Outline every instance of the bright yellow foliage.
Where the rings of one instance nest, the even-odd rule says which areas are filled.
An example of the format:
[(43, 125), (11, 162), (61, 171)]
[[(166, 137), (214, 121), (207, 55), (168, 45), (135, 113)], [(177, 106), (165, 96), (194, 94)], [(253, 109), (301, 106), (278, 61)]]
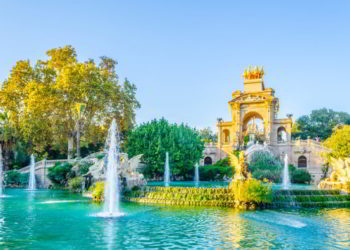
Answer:
[(332, 150), (333, 151), (326, 156), (331, 157), (338, 159), (339, 158), (343, 159), (349, 157), (350, 157), (350, 125), (343, 125), (345, 126), (341, 126), (333, 132), (332, 136), (327, 139), (324, 143), (324, 146)]
[(18, 61), (0, 90), (0, 110), (5, 111), (8, 115), (10, 123), (23, 138), (34, 146), (36, 151), (43, 151), (47, 145), (63, 145), (76, 134), (78, 129), (84, 141), (96, 143), (98, 139), (103, 137), (111, 120), (116, 117), (120, 122), (122, 131), (130, 128), (134, 122), (135, 115), (134, 110), (140, 106), (135, 97), (136, 87), (126, 80), (123, 86), (119, 84), (115, 69), (116, 62), (110, 58), (102, 57), (99, 66), (92, 60), (85, 62), (78, 62), (75, 49), (69, 45), (64, 47), (52, 49), (47, 52), (48, 57), (47, 61), (38, 61), (34, 67), (27, 61)]

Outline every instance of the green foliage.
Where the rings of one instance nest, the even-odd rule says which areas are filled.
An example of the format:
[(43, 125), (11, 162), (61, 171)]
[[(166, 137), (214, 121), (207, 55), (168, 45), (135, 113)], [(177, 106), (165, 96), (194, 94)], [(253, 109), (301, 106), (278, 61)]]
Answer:
[(305, 170), (299, 169), (298, 169), (294, 166), (293, 165), (289, 165), (289, 173), (291, 177), (291, 181), (292, 183), (303, 184), (308, 184), (310, 183), (312, 178), (311, 177), (310, 173)]
[(223, 180), (224, 176), (231, 178), (232, 176), (233, 170), (232, 172), (232, 167), (226, 166), (209, 165), (207, 166), (203, 166), (199, 168), (200, 173), (200, 177), (201, 181), (206, 181)]
[(245, 181), (236, 181), (232, 182), (231, 187), (233, 191), (235, 199), (239, 204), (239, 208), (246, 208), (252, 206), (254, 207), (255, 205), (265, 203), (271, 203), (272, 201), (272, 195), (271, 186), (262, 184), (262, 182), (258, 180), (254, 179), (249, 179)]
[(22, 175), (18, 172), (14, 170), (11, 170), (6, 172), (4, 180), (7, 185), (19, 185), (20, 181), (20, 175)]
[(13, 148), (14, 153), (12, 158), (13, 158), (9, 167), (11, 169), (19, 169), (28, 166), (30, 162), (30, 156), (27, 151), (29, 146), (26, 142), (25, 144), (22, 140), (17, 139), (15, 146)]
[(74, 175), (75, 175), (72, 169), (73, 166), (69, 163), (61, 163), (57, 162), (54, 167), (50, 168), (48, 168), (48, 173), (47, 175), (50, 180), (55, 184), (59, 185), (63, 185), (63, 186), (67, 184), (68, 179), (75, 177)]
[(73, 191), (74, 192), (80, 192), (81, 190), (82, 184), (84, 180), (84, 178), (82, 177), (77, 177), (73, 178), (69, 180), (68, 181), (68, 186), (69, 190)]
[(331, 137), (327, 139), (324, 143), (324, 147), (325, 146), (332, 150), (332, 151), (326, 156), (331, 157), (338, 159), (343, 159), (349, 157), (350, 157), (350, 125), (346, 125), (342, 126), (338, 126), (340, 127), (334, 131)]
[(160, 120), (153, 120), (150, 122), (142, 124), (133, 130), (128, 136), (127, 151), (130, 158), (139, 154), (143, 154), (142, 160), (147, 166), (144, 170), (144, 175), (149, 178), (163, 176), (164, 171), (165, 153), (169, 151), (169, 158), (171, 173), (172, 176), (182, 177), (185, 179), (189, 180), (193, 178), (193, 167), (200, 159), (204, 148), (204, 144), (201, 140), (199, 133), (195, 130), (183, 124), (179, 125), (175, 124), (169, 124), (164, 118)]
[(103, 153), (96, 155), (96, 158), (100, 160), (104, 158), (105, 154)]
[(20, 184), (20, 186), (25, 187), (27, 187), (29, 183), (29, 173), (22, 173), (24, 174), (20, 174), (20, 180), (19, 178)]
[(80, 165), (79, 166), (79, 171), (80, 175), (86, 175), (84, 174), (88, 173), (90, 166), (92, 166), (93, 163), (88, 162), (84, 162)]
[(207, 142), (215, 142), (217, 141), (217, 137), (215, 133), (214, 134), (210, 127), (206, 127), (208, 128), (201, 129), (199, 132), (200, 136), (202, 141)]
[(330, 109), (323, 108), (318, 110), (313, 110), (310, 115), (304, 115), (297, 119), (296, 124), (293, 129), (292, 137), (295, 138), (300, 137), (301, 139), (314, 138), (318, 137), (322, 140), (324, 140), (331, 136), (332, 130), (336, 125), (343, 124), (350, 124), (350, 115), (345, 112), (336, 112)]
[(229, 162), (228, 158), (224, 158), (224, 159), (218, 161), (213, 165), (202, 166), (199, 168), (200, 176), (201, 181), (206, 181), (223, 180), (224, 176), (228, 177), (226, 178), (231, 178), (233, 174), (234, 170), (229, 164)]
[(11, 171), (7, 171), (4, 177), (4, 181), (6, 185), (11, 185), (24, 187), (28, 185), (28, 182), (29, 174), (27, 173), (22, 174), (14, 170), (9, 170)]
[(139, 191), (141, 188), (138, 186), (133, 186), (131, 190), (132, 191)]
[(252, 177), (259, 180), (267, 179), (272, 182), (277, 183), (281, 182), (281, 177), (282, 165), (280, 160), (267, 152), (262, 151), (258, 151), (253, 153), (251, 160), (248, 167), (248, 171), (252, 173)]
[(249, 141), (249, 136), (244, 136), (244, 145), (247, 145)]

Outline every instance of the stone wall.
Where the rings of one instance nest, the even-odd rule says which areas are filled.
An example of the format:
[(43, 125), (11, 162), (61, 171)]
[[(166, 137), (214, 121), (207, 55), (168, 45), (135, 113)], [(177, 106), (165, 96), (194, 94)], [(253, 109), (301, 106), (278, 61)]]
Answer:
[(226, 158), (228, 156), (221, 148), (221, 150), (218, 148), (216, 143), (205, 143), (205, 147), (203, 152), (203, 156), (200, 160), (200, 166), (204, 166), (205, 164), (205, 158), (209, 157), (211, 159), (212, 163), (213, 164), (222, 159)]
[[(280, 157), (283, 162), (284, 155), (287, 154), (289, 158), (289, 163), (295, 166), (300, 169), (304, 169), (310, 173), (312, 177), (312, 182), (318, 184), (323, 176), (322, 168), (323, 168), (325, 163), (323, 158), (322, 158), (321, 154), (329, 151), (328, 149), (323, 147), (320, 143), (314, 140), (297, 140), (293, 141), (288, 141), (284, 143), (275, 143), (267, 145), (266, 149), (273, 153), (275, 156)], [(214, 163), (220, 159), (227, 157), (227, 154), (221, 150), (221, 155), (217, 145), (213, 143), (207, 143), (204, 148), (203, 157), (200, 162), (200, 165), (203, 166), (205, 157), (210, 157)], [(261, 145), (253, 145), (253, 150), (247, 149), (246, 152), (249, 151), (249, 155), (246, 155), (249, 162), (252, 153), (256, 150), (263, 150), (265, 146)], [(298, 166), (298, 159), (302, 156), (306, 157), (307, 163), (306, 168), (302, 168)], [(329, 175), (331, 172), (331, 168), (327, 174)]]
[[(295, 141), (290, 141), (285, 143), (273, 144), (269, 145), (269, 149), (278, 157), (281, 157), (281, 160), (283, 160), (284, 155), (287, 154), (289, 158), (289, 163), (297, 167), (297, 168), (307, 170), (311, 175), (313, 183), (318, 183), (323, 176), (322, 168), (324, 167), (325, 162), (321, 155), (322, 153), (329, 152), (329, 150), (323, 147), (320, 143), (313, 140), (297, 140)], [(306, 157), (307, 163), (306, 168), (301, 168), (298, 163), (299, 159), (302, 156)]]

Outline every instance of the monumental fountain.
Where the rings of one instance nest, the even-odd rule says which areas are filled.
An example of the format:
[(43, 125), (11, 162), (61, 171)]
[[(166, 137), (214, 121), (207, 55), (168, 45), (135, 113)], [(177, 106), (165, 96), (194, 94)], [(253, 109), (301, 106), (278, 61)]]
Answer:
[(284, 158), (284, 162), (283, 179), (283, 189), (289, 189), (290, 185), (289, 171), (288, 166), (288, 155), (286, 154)]
[(29, 179), (28, 190), (31, 190), (32, 191), (36, 189), (36, 185), (35, 170), (35, 158), (33, 154), (32, 153), (31, 158), (30, 168)]
[(170, 153), (166, 152), (166, 156), (164, 170), (164, 183), (166, 187), (169, 186), (170, 182), (170, 174), (169, 159), (169, 154)]
[(195, 185), (198, 186), (199, 184), (200, 179), (199, 172), (199, 165), (197, 162), (195, 165), (195, 173), (194, 177)]
[(97, 214), (97, 216), (104, 217), (117, 217), (125, 215), (120, 212), (120, 183), (118, 173), (119, 175), (120, 161), (120, 141), (118, 127), (114, 118), (108, 132), (108, 136), (106, 141), (107, 161), (107, 166), (105, 170), (105, 176), (104, 199), (104, 209), (102, 213)]

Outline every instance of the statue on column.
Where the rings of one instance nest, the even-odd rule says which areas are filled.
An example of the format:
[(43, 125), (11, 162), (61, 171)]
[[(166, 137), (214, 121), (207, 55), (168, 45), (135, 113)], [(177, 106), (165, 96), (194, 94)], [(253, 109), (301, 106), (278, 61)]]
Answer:
[(248, 168), (248, 167), (246, 163), (245, 162), (245, 158), (244, 153), (242, 150), (239, 155), (238, 162), (238, 163), (235, 167), (235, 175), (234, 179), (239, 180), (243, 180), (247, 179), (248, 175), (247, 176)]

